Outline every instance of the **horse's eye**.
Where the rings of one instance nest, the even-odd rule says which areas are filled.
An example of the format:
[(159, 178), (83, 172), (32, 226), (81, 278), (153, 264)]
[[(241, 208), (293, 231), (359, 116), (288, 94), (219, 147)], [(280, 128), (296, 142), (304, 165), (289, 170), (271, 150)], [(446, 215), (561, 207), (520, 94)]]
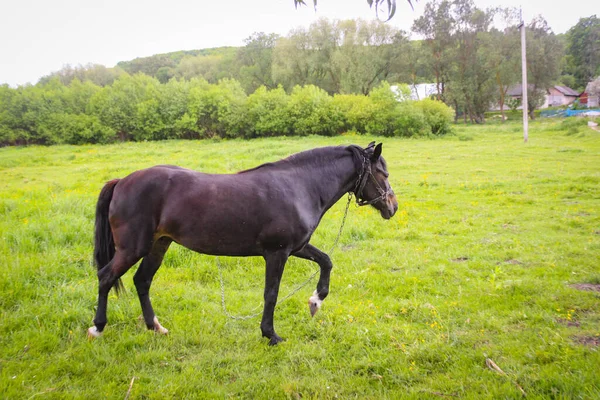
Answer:
[(389, 177), (389, 173), (381, 169), (378, 169), (377, 171), (382, 174), (385, 178), (388, 178)]

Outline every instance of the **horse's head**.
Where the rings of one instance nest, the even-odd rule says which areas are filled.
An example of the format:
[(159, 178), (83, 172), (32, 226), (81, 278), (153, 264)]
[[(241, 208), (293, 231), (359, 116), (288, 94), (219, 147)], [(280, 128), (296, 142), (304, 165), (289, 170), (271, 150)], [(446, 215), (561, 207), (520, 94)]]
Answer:
[(389, 174), (387, 170), (387, 165), (384, 159), (381, 155), (382, 151), (382, 143), (376, 145), (373, 141), (363, 152), (364, 161), (362, 170), (355, 193), (359, 205), (371, 205), (379, 211), (384, 219), (390, 219), (396, 212), (398, 208), (398, 203), (395, 195), (388, 181)]

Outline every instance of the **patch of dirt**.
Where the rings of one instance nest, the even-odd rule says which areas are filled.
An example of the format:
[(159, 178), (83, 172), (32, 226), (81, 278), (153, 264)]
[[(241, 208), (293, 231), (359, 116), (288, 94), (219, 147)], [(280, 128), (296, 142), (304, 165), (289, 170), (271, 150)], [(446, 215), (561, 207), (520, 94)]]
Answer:
[(350, 245), (345, 245), (341, 247), (341, 250), (344, 251), (348, 251), (353, 249), (357, 246), (353, 244), (348, 244)]
[(518, 230), (519, 227), (517, 225), (510, 223), (506, 223), (502, 225), (502, 228), (507, 229), (514, 230)]
[(469, 259), (468, 257), (464, 256), (463, 257), (459, 257), (454, 259), (449, 260), (456, 263), (468, 261)]
[(518, 265), (522, 265), (524, 263), (516, 259), (508, 259), (502, 262), (498, 262), (497, 265), (504, 264)]
[(568, 327), (575, 327), (579, 328), (581, 324), (579, 321), (570, 320), (562, 318), (557, 318), (556, 321), (562, 325), (564, 325)]
[(593, 291), (600, 292), (600, 284), (582, 283), (578, 284), (573, 284), (569, 285), (569, 286), (578, 290), (587, 291)]
[(571, 338), (578, 343), (589, 347), (596, 347), (600, 346), (600, 336), (575, 336)]

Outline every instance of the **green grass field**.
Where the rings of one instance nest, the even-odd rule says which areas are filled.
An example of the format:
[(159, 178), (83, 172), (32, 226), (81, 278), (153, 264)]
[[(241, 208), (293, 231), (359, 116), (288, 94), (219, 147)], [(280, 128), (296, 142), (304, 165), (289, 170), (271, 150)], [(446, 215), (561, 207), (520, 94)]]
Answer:
[[(600, 285), (600, 134), (588, 128), (548, 121), (531, 123), (530, 142), (524, 145), (518, 124), (456, 127), (456, 134), (435, 141), (351, 136), (264, 139), (248, 141), (177, 141), (89, 146), (2, 148), (0, 156), (0, 398), (126, 398), (182, 398), (315, 399), (340, 398), (520, 398), (523, 392), (530, 398), (600, 399), (600, 291), (577, 289), (576, 284)], [(124, 276), (126, 294), (109, 298), (108, 323), (104, 337), (89, 342), (86, 336), (96, 305), (97, 280), (92, 262), (93, 220), (96, 198), (105, 181), (151, 165), (168, 163), (208, 172), (233, 172), (318, 146), (356, 143), (364, 146), (372, 140), (382, 140), (392, 185), (399, 199), (399, 212), (387, 222), (372, 208), (352, 206), (340, 243), (334, 254), (330, 294), (313, 320), (306, 305), (316, 281), (276, 308), (275, 328), (286, 341), (273, 348), (260, 336), (259, 319), (231, 321), (222, 312), (216, 258), (200, 255), (173, 244), (150, 290), (157, 316), (171, 334), (162, 337), (146, 330), (130, 272)], [(247, 314), (261, 303), (265, 269), (261, 258), (222, 258), (228, 305), (233, 314)], [(343, 199), (326, 215), (311, 242), (326, 251), (333, 244), (345, 207)], [(280, 297), (294, 289), (318, 267), (306, 261), (291, 258), (284, 274)], [(489, 358), (504, 374), (486, 365)]]

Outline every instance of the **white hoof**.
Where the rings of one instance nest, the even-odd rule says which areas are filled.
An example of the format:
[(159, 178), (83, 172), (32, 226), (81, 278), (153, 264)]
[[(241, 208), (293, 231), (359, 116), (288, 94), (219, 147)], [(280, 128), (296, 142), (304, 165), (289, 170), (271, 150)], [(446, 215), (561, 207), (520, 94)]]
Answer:
[(316, 290), (315, 290), (313, 294), (309, 299), (308, 302), (311, 314), (313, 317), (320, 308), (322, 304), (322, 300), (318, 297), (318, 294)]
[(166, 335), (167, 335), (169, 331), (160, 324), (156, 316), (153, 320), (154, 324), (154, 331), (161, 334)]
[(102, 332), (98, 331), (95, 325), (94, 327), (90, 327), (87, 331), (87, 335), (89, 339), (92, 339), (97, 338), (102, 336)]

